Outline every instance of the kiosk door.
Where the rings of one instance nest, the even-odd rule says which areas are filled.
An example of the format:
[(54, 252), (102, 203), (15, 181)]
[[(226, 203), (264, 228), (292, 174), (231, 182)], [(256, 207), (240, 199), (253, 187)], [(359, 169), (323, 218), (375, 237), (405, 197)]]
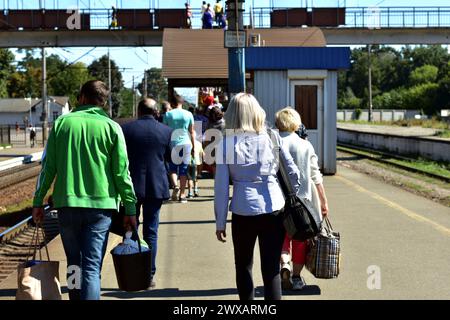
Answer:
[(302, 121), (306, 128), (308, 133), (308, 139), (312, 144), (319, 158), (319, 164), (322, 168), (323, 161), (322, 160), (323, 154), (322, 150), (323, 146), (323, 130), (322, 126), (323, 122), (323, 80), (292, 80), (290, 83), (290, 103), (296, 110), (300, 114)]

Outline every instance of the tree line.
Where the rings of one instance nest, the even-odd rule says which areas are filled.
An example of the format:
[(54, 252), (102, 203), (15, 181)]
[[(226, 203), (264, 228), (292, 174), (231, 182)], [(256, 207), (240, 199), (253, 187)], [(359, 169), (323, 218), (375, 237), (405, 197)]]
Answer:
[[(17, 62), (15, 55), (10, 49), (0, 49), (0, 98), (41, 98), (42, 88), (42, 60), (34, 49), (19, 49), (19, 53), (23, 53), (24, 57)], [(91, 79), (98, 79), (108, 84), (108, 56), (104, 55), (87, 65), (82, 62), (67, 62), (58, 55), (52, 54), (46, 57), (47, 71), (47, 94), (51, 96), (68, 96), (71, 107), (75, 107), (77, 103), (77, 96), (82, 84)], [(113, 117), (130, 117), (133, 112), (133, 93), (132, 89), (125, 87), (122, 72), (115, 61), (111, 58), (111, 92)], [(167, 83), (162, 77), (160, 68), (152, 68), (145, 71), (147, 75), (147, 93), (160, 100), (167, 99)], [(144, 77), (137, 86), (137, 99), (144, 94)]]
[[(373, 108), (380, 109), (418, 109), (430, 116), (439, 114), (441, 109), (450, 109), (450, 55), (445, 47), (438, 45), (431, 46), (419, 46), (415, 47), (405, 46), (398, 50), (392, 47), (384, 46), (371, 46), (372, 86)], [(368, 108), (369, 102), (368, 76), (369, 60), (368, 47), (354, 48), (351, 53), (351, 65), (350, 69), (339, 74), (338, 83), (338, 108), (360, 109)]]

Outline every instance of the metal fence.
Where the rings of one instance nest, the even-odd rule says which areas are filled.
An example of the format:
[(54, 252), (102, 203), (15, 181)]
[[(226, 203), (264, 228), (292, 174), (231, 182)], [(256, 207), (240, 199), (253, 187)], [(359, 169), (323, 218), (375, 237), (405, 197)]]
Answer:
[[(385, 122), (401, 120), (414, 119), (418, 116), (422, 116), (420, 110), (405, 110), (383, 109), (374, 109), (372, 112), (372, 117), (373, 121), (387, 121)], [(338, 109), (337, 112), (337, 121), (345, 121), (358, 120), (369, 121), (369, 113), (368, 109), (361, 109), (359, 114), (353, 109)]]
[[(24, 125), (0, 125), (0, 144), (9, 145), (25, 146), (29, 146), (33, 145), (33, 142), (30, 135), (31, 127), (27, 127)], [(35, 133), (34, 141), (34, 145), (42, 145), (43, 143), (43, 128), (42, 124), (34, 127)], [(50, 125), (47, 129), (48, 133), (51, 128)]]

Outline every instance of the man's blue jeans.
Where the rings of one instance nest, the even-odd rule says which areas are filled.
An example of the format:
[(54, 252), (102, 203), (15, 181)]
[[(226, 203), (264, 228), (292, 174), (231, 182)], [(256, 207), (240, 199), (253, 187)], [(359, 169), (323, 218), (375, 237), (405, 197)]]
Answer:
[(144, 241), (148, 244), (151, 249), (152, 259), (152, 270), (151, 272), (153, 277), (156, 271), (157, 238), (158, 237), (159, 217), (160, 211), (162, 204), (163, 200), (159, 199), (149, 199), (145, 200), (138, 200), (136, 207), (137, 220), (139, 220), (141, 205), (143, 210), (143, 237)]
[[(100, 300), (101, 281), (100, 283), (102, 264), (106, 249), (111, 221), (111, 216), (115, 210), (107, 209), (81, 208), (74, 208), (66, 207), (58, 209), (59, 224), (62, 241), (67, 258), (67, 263), (68, 269), (67, 276), (70, 299), (93, 300)], [(76, 276), (81, 276), (81, 279), (75, 279)]]

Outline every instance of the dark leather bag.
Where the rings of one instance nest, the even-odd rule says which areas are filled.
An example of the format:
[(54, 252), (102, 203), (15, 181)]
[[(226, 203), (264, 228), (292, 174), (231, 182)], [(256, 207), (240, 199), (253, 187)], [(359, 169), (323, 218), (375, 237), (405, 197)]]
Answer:
[(279, 169), (277, 173), (277, 178), (285, 198), (285, 204), (284, 209), (280, 212), (286, 232), (291, 239), (303, 241), (313, 238), (320, 232), (320, 226), (318, 226), (313, 216), (307, 207), (297, 195), (291, 184), (287, 169), (287, 162), (282, 152), (277, 139), (272, 131), (269, 130), (268, 133), (271, 138), (274, 145), (274, 151), (277, 152), (276, 159), (279, 159)]

